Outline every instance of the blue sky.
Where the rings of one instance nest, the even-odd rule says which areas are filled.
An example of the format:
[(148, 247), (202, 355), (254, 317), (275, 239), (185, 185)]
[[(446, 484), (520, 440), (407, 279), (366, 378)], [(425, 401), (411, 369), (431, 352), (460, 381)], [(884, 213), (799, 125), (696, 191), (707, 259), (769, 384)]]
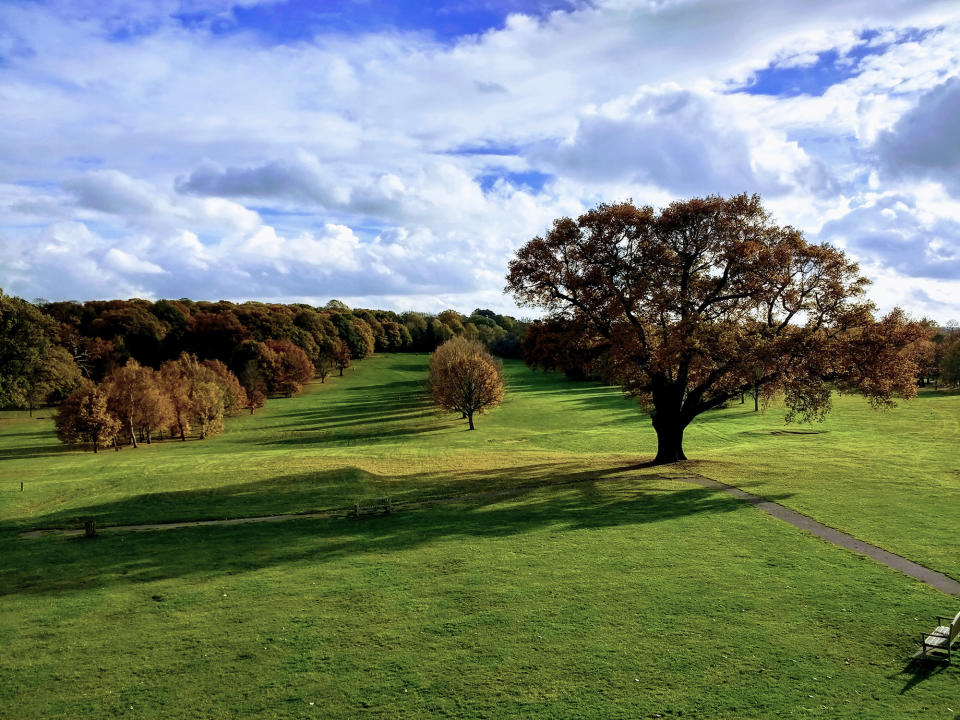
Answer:
[(562, 215), (576, 215), (599, 202), (628, 198), (655, 205), (694, 195), (758, 192), (777, 219), (848, 250), (875, 282), (870, 294), (883, 309), (895, 305), (945, 321), (960, 315), (960, 27), (960, 5), (946, 1), (871, 0), (766, 2), (703, 0), (465, 0), (461, 2), (202, 0), (37, 0), (0, 3), (0, 288), (30, 298), (178, 297), (322, 301), (336, 296), (356, 305), (427, 310), (482, 307), (520, 313), (502, 293), (507, 262), (518, 247)]
[(466, 0), (447, 2), (424, 0), (327, 0), (323, 2), (304, 0), (232, 8), (228, 13), (206, 12), (183, 13), (177, 17), (189, 25), (208, 24), (215, 33), (253, 31), (268, 43), (286, 43), (308, 41), (320, 34), (335, 33), (422, 32), (440, 40), (451, 41), (466, 35), (477, 35), (502, 28), (507, 16), (512, 13), (523, 13), (540, 18), (554, 10), (569, 10), (577, 4), (564, 0)]

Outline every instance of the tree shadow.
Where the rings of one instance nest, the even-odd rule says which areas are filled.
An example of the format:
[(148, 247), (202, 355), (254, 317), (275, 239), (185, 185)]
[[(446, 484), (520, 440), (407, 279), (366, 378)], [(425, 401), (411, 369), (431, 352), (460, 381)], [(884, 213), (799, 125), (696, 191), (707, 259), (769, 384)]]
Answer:
[(907, 675), (906, 682), (899, 694), (904, 695), (917, 685), (952, 668), (946, 662), (916, 657), (911, 657), (901, 671), (887, 678), (893, 680)]
[[(652, 473), (628, 483), (598, 484), (596, 477), (585, 480), (575, 472), (567, 477), (576, 479), (558, 488), (520, 488), (515, 492), (433, 504), (426, 507), (399, 507), (392, 515), (357, 518), (298, 519), (279, 523), (197, 527), (145, 533), (106, 532), (94, 540), (56, 537), (9, 542), (0, 571), (0, 595), (60, 593), (70, 591), (201, 575), (223, 575), (299, 562), (324, 563), (345, 556), (371, 554), (384, 555), (439, 541), (506, 537), (546, 529), (552, 532), (569, 532), (619, 526), (642, 526), (700, 514), (722, 514), (741, 510), (745, 504), (716, 490), (694, 487), (672, 490), (656, 486), (663, 477)], [(93, 506), (83, 512), (108, 514), (104, 506)], [(118, 507), (138, 499), (113, 503)]]
[(637, 473), (654, 466), (650, 463), (612, 464), (606, 467), (585, 468), (575, 463), (536, 463), (525, 465), (458, 471), (453, 478), (448, 472), (422, 472), (399, 475), (379, 474), (351, 465), (320, 471), (296, 473), (255, 481), (208, 488), (147, 493), (126, 497), (120, 500), (59, 510), (29, 519), (29, 528), (21, 521), (0, 522), (0, 530), (82, 527), (85, 518), (94, 518), (101, 527), (114, 525), (237, 518), (278, 514), (298, 514), (348, 508), (360, 496), (390, 496), (394, 502), (442, 501), (470, 494), (507, 491), (528, 492), (545, 487), (571, 485), (614, 479), (643, 482), (645, 475)]
[(36, 445), (7, 448), (0, 448), (0, 461), (7, 459), (21, 459), (46, 457), (66, 452), (76, 451), (79, 446), (53, 445), (48, 444), (44, 445)]

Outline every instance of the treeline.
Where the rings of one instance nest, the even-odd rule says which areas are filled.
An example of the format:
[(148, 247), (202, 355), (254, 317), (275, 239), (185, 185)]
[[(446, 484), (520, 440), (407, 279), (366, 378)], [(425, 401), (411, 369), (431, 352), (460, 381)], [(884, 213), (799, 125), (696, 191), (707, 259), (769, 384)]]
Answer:
[(84, 377), (60, 406), (54, 418), (58, 436), (65, 443), (91, 443), (94, 452), (109, 445), (119, 449), (121, 445), (129, 444), (136, 448), (139, 442), (151, 443), (155, 436), (163, 441), (165, 435), (185, 441), (190, 433), (202, 439), (223, 431), (223, 418), (249, 408), (251, 412), (264, 401), (262, 392), (256, 391), (251, 396), (221, 361), (208, 359), (201, 362), (196, 356), (183, 353), (179, 358), (163, 363), (158, 370), (143, 366), (132, 358), (122, 367), (114, 368), (99, 385)]
[[(564, 372), (570, 379), (593, 379), (610, 380), (610, 369), (607, 355), (608, 343), (570, 320), (548, 319), (530, 323), (521, 343), (521, 356), (531, 367)], [(909, 348), (918, 365), (917, 382), (919, 386), (935, 386), (960, 387), (960, 329), (952, 324), (945, 327), (928, 318), (920, 321), (927, 335)], [(756, 385), (752, 393), (756, 401), (760, 388)]]
[(931, 333), (923, 352), (920, 377), (920, 385), (933, 384), (936, 388), (941, 384), (953, 387), (960, 387), (960, 328), (952, 326), (943, 328), (931, 323), (926, 323)]
[(377, 352), (430, 351), (456, 335), (480, 342), (502, 357), (519, 357), (521, 343), (527, 324), (480, 308), (467, 317), (451, 309), (435, 315), (423, 313), (352, 309), (335, 299), (322, 307), (299, 304), (197, 302), (185, 299), (149, 301), (140, 299), (78, 302), (30, 302), (0, 293), (0, 405), (31, 408), (46, 403), (59, 404), (86, 379), (97, 385), (132, 361), (143, 368), (159, 371), (164, 364), (188, 355), (200, 362), (217, 360), (234, 376), (255, 408), (267, 396), (296, 394), (313, 376), (323, 380), (336, 371), (340, 374), (354, 362)]

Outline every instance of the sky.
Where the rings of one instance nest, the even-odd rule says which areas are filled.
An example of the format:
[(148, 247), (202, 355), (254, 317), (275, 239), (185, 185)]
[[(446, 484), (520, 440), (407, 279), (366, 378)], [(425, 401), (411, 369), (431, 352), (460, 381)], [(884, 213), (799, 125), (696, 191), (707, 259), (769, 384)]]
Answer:
[(30, 299), (189, 298), (324, 303), (335, 297), (357, 307), (430, 311), (483, 307), (525, 316), (503, 292), (507, 263), (519, 247), (563, 216), (574, 217), (597, 204), (627, 199), (660, 207), (674, 200), (714, 194), (759, 193), (776, 221), (800, 228), (811, 242), (830, 242), (853, 256), (873, 283), (868, 294), (883, 311), (894, 306), (945, 323), (960, 318), (960, 7), (956, 0), (313, 0), (0, 0), (0, 289)]

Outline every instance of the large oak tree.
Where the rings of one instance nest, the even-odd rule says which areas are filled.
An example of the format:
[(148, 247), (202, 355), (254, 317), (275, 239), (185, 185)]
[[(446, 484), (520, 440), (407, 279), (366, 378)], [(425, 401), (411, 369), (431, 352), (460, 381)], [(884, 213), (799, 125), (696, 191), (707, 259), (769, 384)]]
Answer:
[(918, 324), (908, 322), (898, 310), (878, 321), (863, 294), (868, 282), (842, 251), (826, 244), (808, 244), (798, 229), (773, 223), (757, 195), (715, 196), (675, 202), (660, 211), (627, 202), (601, 205), (576, 219), (558, 218), (549, 232), (526, 243), (510, 264), (507, 288), (521, 304), (546, 309), (551, 328), (570, 327), (569, 341), (580, 347), (602, 348), (605, 372), (649, 409), (658, 439), (657, 464), (684, 460), (683, 431), (695, 417), (757, 386), (784, 393), (790, 418), (815, 419), (829, 409), (831, 387), (862, 392), (875, 405), (890, 404), (894, 394), (909, 396), (916, 392), (916, 366), (906, 349), (924, 333)]

